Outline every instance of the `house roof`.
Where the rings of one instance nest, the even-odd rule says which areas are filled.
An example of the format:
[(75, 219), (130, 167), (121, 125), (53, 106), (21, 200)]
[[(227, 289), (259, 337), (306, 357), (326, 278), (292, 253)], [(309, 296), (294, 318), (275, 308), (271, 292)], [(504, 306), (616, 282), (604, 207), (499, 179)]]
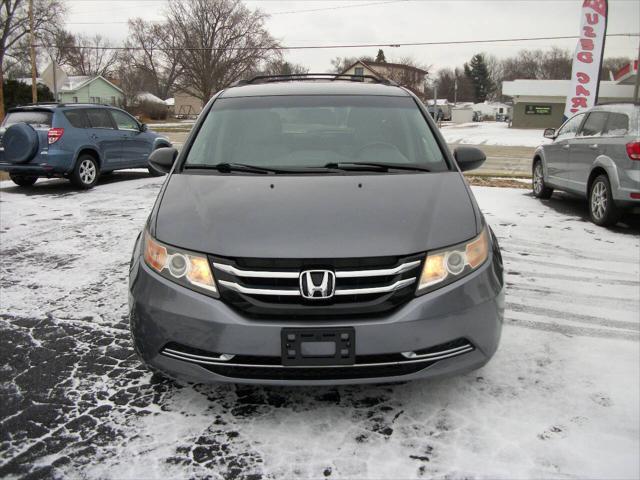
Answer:
[(139, 102), (148, 102), (166, 105), (165, 101), (156, 96), (149, 92), (141, 92), (136, 95), (136, 100)]
[(428, 75), (428, 72), (419, 68), (413, 66), (402, 64), (387, 62), (365, 62), (361, 60), (358, 60), (345, 69), (339, 73), (343, 74), (347, 71), (354, 67), (355, 65), (360, 64), (367, 69), (376, 76), (383, 78), (387, 78), (383, 74), (376, 70), (375, 71), (375, 67), (386, 67), (397, 68), (406, 70), (410, 70), (424, 75)]
[[(502, 85), (502, 93), (507, 96), (560, 97), (566, 97), (570, 91), (571, 85), (571, 80), (528, 80), (518, 79), (511, 81), (504, 81)], [(633, 94), (633, 85), (623, 85), (610, 81), (600, 81), (599, 97), (612, 98), (631, 98)]]
[[(69, 93), (74, 92), (83, 87), (90, 84), (96, 80), (101, 79), (120, 92), (123, 93), (122, 89), (121, 89), (105, 78), (101, 76), (97, 76), (93, 77), (89, 76), (68, 76), (65, 82), (60, 89), (59, 92)], [(16, 80), (27, 85), (31, 85), (32, 81), (31, 77), (23, 77)], [(39, 76), (36, 80), (37, 83), (44, 83), (42, 79)]]

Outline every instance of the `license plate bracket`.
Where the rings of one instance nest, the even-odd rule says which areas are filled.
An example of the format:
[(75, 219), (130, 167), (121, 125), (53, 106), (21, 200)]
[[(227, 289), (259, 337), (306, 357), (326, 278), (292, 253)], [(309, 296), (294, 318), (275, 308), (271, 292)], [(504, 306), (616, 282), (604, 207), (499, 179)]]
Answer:
[(283, 328), (281, 332), (282, 358), (282, 364), (286, 366), (318, 366), (341, 365), (353, 365), (355, 361), (355, 329), (351, 327), (341, 327), (337, 328)]

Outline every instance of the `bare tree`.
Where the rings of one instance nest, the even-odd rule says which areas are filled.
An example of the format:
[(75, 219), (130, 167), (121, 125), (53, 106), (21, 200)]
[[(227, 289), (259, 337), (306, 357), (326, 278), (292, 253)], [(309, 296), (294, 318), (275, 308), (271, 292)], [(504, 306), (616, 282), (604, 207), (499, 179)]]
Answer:
[(69, 65), (76, 45), (76, 39), (73, 34), (61, 27), (57, 27), (46, 32), (42, 35), (41, 41), (46, 47), (47, 59), (46, 57), (45, 62), (52, 60), (60, 66)]
[(151, 81), (151, 93), (163, 99), (169, 96), (182, 72), (182, 66), (179, 59), (184, 54), (180, 51), (179, 36), (170, 31), (171, 26), (165, 23), (160, 24), (145, 21), (138, 18), (129, 21), (129, 37), (125, 46), (130, 47), (126, 61), (142, 72), (147, 73), (146, 77)]
[[(4, 94), (3, 90), (5, 59), (15, 54), (15, 49), (26, 37), (30, 32), (28, 13), (28, 2), (24, 0), (2, 0), (0, 7), (0, 121), (4, 116)], [(60, 24), (64, 11), (63, 3), (59, 0), (33, 0), (34, 31), (37, 32), (46, 30)]]
[(465, 74), (463, 69), (459, 68), (452, 69), (448, 68), (442, 68), (432, 78), (430, 89), (427, 93), (428, 97), (433, 98), (433, 82), (437, 84), (438, 98), (445, 98), (452, 102), (455, 100), (460, 101), (473, 101), (473, 86)]
[(567, 79), (571, 78), (572, 60), (572, 54), (567, 50), (556, 47), (551, 47), (553, 48), (543, 54), (540, 68), (539, 79)]
[(70, 49), (67, 64), (73, 69), (73, 73), (79, 75), (108, 77), (114, 73), (119, 57), (119, 51), (111, 49), (112, 45), (108, 39), (99, 34), (90, 37), (85, 35), (77, 35), (75, 39), (75, 46)]
[[(427, 72), (430, 67), (420, 63), (411, 57), (406, 56), (391, 62), (386, 62), (390, 67), (385, 72), (385, 77), (394, 82), (400, 85), (410, 89), (420, 96), (424, 96), (424, 92), (414, 90), (414, 86), (423, 83), (425, 73), (420, 72), (420, 70)], [(393, 68), (394, 64), (405, 66), (410, 68)]]
[(278, 58), (272, 60), (267, 62), (264, 69), (260, 73), (267, 75), (299, 75), (308, 73), (309, 69), (303, 65), (298, 64), (289, 62)]
[(182, 90), (198, 98), (204, 103), (217, 91), (242, 78), (250, 72), (256, 70), (258, 65), (279, 55), (277, 49), (280, 45), (268, 32), (264, 24), (266, 15), (258, 10), (250, 10), (242, 4), (240, 0), (193, 0), (189, 2), (169, 0), (168, 24), (181, 48), (180, 62), (183, 72), (179, 85)]

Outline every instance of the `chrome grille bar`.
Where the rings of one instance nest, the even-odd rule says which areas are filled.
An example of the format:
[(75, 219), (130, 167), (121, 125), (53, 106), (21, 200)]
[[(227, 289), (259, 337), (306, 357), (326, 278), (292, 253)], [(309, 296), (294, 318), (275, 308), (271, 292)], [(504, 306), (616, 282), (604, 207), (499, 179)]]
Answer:
[(221, 285), (231, 290), (241, 293), (249, 295), (262, 295), (285, 296), (300, 296), (301, 294), (298, 289), (274, 289), (252, 288), (243, 286), (237, 283), (221, 280), (217, 280)]
[(336, 289), (334, 295), (352, 295), (369, 294), (386, 293), (394, 291), (405, 287), (410, 285), (414, 283), (417, 277), (396, 281), (394, 284), (377, 287), (360, 288), (348, 289)]
[(419, 266), (422, 261), (418, 260), (416, 261), (408, 262), (400, 265), (394, 268), (385, 269), (369, 270), (338, 271), (335, 272), (336, 278), (361, 278), (365, 277), (388, 276), (400, 274), (410, 270)]
[[(249, 295), (293, 296), (301, 296), (299, 289), (279, 289), (257, 288), (246, 287), (237, 283), (223, 280), (217, 281), (224, 287), (237, 292)], [(336, 288), (334, 295), (337, 296), (386, 293), (401, 289), (414, 283), (417, 277), (412, 277), (404, 280), (400, 280), (392, 284), (378, 287), (359, 288), (349, 289), (344, 289)]]
[[(228, 264), (217, 263), (213, 263), (214, 268), (238, 277), (295, 279), (299, 278), (300, 273), (295, 271), (273, 271), (251, 270), (243, 270)], [(399, 265), (397, 267), (385, 269), (361, 270), (352, 270), (344, 271), (338, 270), (335, 272), (336, 278), (359, 278), (396, 275), (410, 270), (419, 266), (421, 261), (417, 260)]]
[[(232, 367), (271, 368), (302, 368), (306, 369), (321, 368), (351, 368), (372, 367), (396, 365), (402, 365), (418, 363), (427, 363), (439, 361), (472, 352), (475, 348), (468, 343), (462, 346), (452, 349), (431, 353), (429, 357), (425, 356), (418, 356), (414, 358), (407, 358), (406, 360), (371, 363), (358, 363), (351, 365), (300, 366), (286, 366), (279, 364), (257, 364), (231, 363), (219, 357), (207, 357), (189, 354), (171, 349), (163, 349), (160, 353), (166, 356), (195, 364), (206, 365), (222, 365)], [(229, 355), (229, 361), (235, 355)], [(406, 358), (406, 352), (402, 354)]]
[(242, 277), (265, 278), (284, 278), (295, 279), (299, 278), (300, 272), (282, 271), (256, 271), (239, 269), (231, 265), (218, 263), (213, 263), (214, 268), (225, 272), (235, 276)]

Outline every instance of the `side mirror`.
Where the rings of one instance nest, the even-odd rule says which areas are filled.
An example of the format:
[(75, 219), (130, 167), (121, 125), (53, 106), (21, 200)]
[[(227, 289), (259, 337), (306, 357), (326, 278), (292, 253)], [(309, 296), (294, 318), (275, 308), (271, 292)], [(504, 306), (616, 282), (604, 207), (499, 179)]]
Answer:
[(149, 162), (152, 167), (160, 172), (165, 173), (165, 174), (170, 172), (173, 165), (177, 156), (178, 152), (174, 147), (162, 147), (153, 151), (149, 157)]
[(147, 124), (142, 123), (141, 125), (140, 123), (140, 132), (145, 132), (149, 129), (148, 128)]
[(478, 168), (486, 161), (486, 157), (483, 151), (474, 147), (462, 146), (455, 149), (453, 154), (461, 171), (466, 171)]
[(543, 136), (546, 138), (554, 139), (556, 137), (555, 130), (554, 128), (546, 128), (544, 131)]

